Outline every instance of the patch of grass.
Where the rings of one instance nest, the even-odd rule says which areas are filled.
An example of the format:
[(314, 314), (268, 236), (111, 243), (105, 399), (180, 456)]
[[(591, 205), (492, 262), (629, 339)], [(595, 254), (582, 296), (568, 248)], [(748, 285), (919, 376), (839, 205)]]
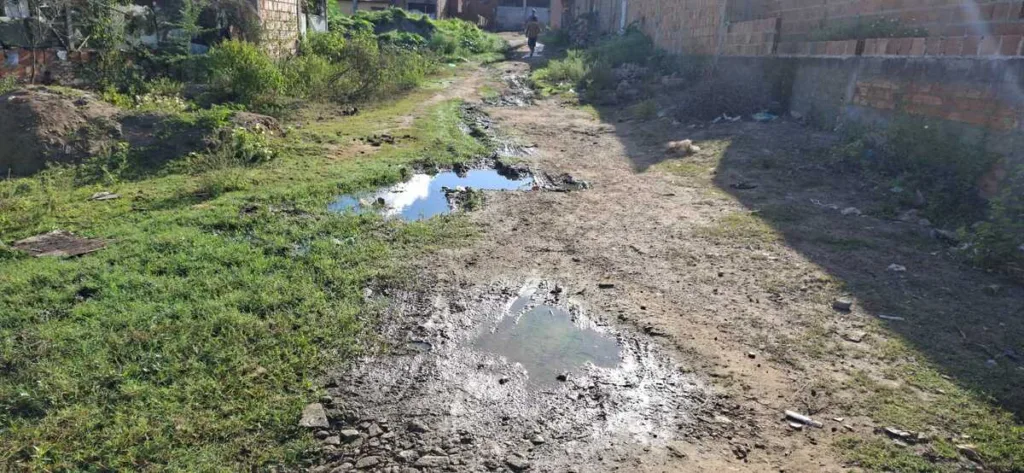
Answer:
[(915, 454), (913, 450), (898, 446), (887, 439), (866, 439), (850, 436), (837, 441), (836, 446), (850, 462), (868, 471), (886, 471), (916, 473), (936, 473), (958, 471), (953, 465), (943, 466), (932, 462), (920, 456)]
[[(25, 471), (158, 470), (199, 471), (296, 470), (314, 443), (309, 431), (296, 427), (302, 406), (318, 397), (316, 380), (324, 368), (343, 362), (360, 350), (375, 312), (363, 303), (362, 289), (370, 285), (391, 285), (407, 277), (403, 262), (437, 248), (461, 244), (474, 233), (463, 218), (449, 217), (407, 224), (385, 221), (374, 215), (333, 215), (325, 209), (336, 194), (396, 182), (408, 166), (423, 155), (443, 164), (469, 158), (483, 147), (459, 130), (459, 103), (440, 103), (412, 124), (414, 139), (368, 158), (334, 160), (296, 135), (281, 142), (279, 159), (246, 165), (233, 162), (192, 173), (172, 172), (103, 188), (122, 194), (122, 199), (101, 203), (87, 201), (97, 186), (74, 184), (74, 168), (54, 168), (35, 177), (0, 182), (0, 239), (7, 242), (57, 227), (109, 241), (109, 248), (85, 257), (63, 260), (16, 256), (0, 258), (0, 432), (0, 463)], [(339, 121), (370, 129), (373, 119), (417, 107), (416, 97)]]
[(584, 52), (579, 50), (570, 50), (565, 58), (552, 60), (548, 62), (546, 66), (534, 72), (531, 77), (533, 82), (540, 87), (542, 92), (551, 93), (564, 92), (577, 87), (588, 73), (588, 67), (585, 63)]
[(635, 105), (631, 108), (631, 112), (634, 117), (641, 120), (651, 120), (657, 117), (657, 104), (655, 100), (651, 99), (647, 99)]
[(736, 211), (728, 214), (720, 218), (712, 224), (697, 230), (697, 236), (724, 241), (730, 241), (740, 244), (770, 244), (779, 241), (780, 236), (773, 228), (757, 216), (745, 211)]

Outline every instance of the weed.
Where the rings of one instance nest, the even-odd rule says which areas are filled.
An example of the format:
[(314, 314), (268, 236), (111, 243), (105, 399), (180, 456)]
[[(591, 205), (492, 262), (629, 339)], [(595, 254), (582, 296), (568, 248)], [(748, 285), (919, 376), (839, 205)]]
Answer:
[(214, 146), (210, 150), (200, 153), (193, 153), (187, 157), (184, 163), (189, 171), (195, 173), (201, 173), (213, 170), (221, 170), (241, 166), (249, 166), (261, 164), (273, 160), (278, 153), (269, 143), (266, 131), (261, 128), (257, 128), (251, 131), (239, 127), (222, 130), (221, 135)]
[(986, 266), (1004, 268), (1013, 272), (1019, 279), (1024, 280), (1024, 166), (1017, 166), (1003, 182), (1001, 191), (990, 203), (989, 219), (976, 227), (972, 240), (977, 244), (978, 248), (975, 253), (977, 260)]
[(634, 117), (640, 120), (649, 120), (657, 118), (657, 102), (652, 99), (647, 99), (633, 106), (631, 111)]
[(254, 44), (237, 40), (228, 40), (209, 51), (208, 60), (210, 75), (210, 84), (214, 92), (223, 99), (248, 105), (263, 100), (267, 100), (280, 91), (284, 83), (283, 76), (271, 59)]
[(14, 90), (18, 87), (18, 83), (13, 76), (7, 76), (0, 79), (0, 95), (6, 94)]
[(552, 91), (563, 91), (579, 86), (588, 73), (588, 69), (584, 61), (584, 53), (579, 50), (570, 50), (566, 58), (549, 61), (545, 67), (533, 73), (532, 79), (535, 83)]
[(710, 226), (701, 228), (697, 232), (699, 236), (721, 240), (729, 240), (744, 244), (764, 244), (773, 243), (779, 240), (779, 235), (773, 228), (758, 217), (748, 212), (733, 212), (721, 218)]

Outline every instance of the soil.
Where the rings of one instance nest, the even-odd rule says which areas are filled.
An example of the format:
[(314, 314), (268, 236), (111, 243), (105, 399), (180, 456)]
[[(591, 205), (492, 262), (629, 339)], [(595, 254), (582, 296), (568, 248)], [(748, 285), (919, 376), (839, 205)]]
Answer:
[[(878, 210), (877, 187), (833, 173), (810, 159), (836, 143), (836, 137), (790, 121), (680, 124), (670, 118), (637, 122), (615, 110), (592, 111), (555, 99), (541, 99), (528, 106), (483, 106), (496, 128), (537, 150), (520, 157), (538, 178), (578, 184), (568, 193), (549, 186), (530, 191), (487, 194), (485, 205), (468, 216), (482, 231), (473, 245), (441, 252), (414, 264), (419, 284), (411, 288), (367, 288), (367, 297), (384, 305), (380, 351), (330, 375), (326, 403), (332, 426), (317, 435), (326, 440), (324, 461), (312, 471), (403, 471), (411, 466), (426, 471), (746, 471), (824, 472), (849, 470), (834, 442), (843, 435), (876, 436), (888, 425), (853, 408), (864, 393), (848, 382), (857, 374), (924, 397), (934, 396), (891, 376), (873, 354), (897, 339), (910, 345), (961, 386), (990, 392), (1001, 406), (1018, 415), (1024, 408), (1015, 393), (1024, 383), (1024, 371), (1008, 356), (997, 363), (1009, 365), (996, 377), (986, 367), (992, 355), (973, 346), (1010, 347), (1021, 338), (1024, 290), (964, 265), (949, 246), (920, 224), (895, 221)], [(533, 302), (553, 305), (571, 313), (577, 324), (615, 335), (623, 350), (623, 362), (616, 368), (587, 367), (552, 389), (534, 390), (521, 367), (475, 348), (472, 341), (507, 314), (523, 288), (537, 287)], [(489, 79), (500, 88), (502, 76), (529, 74), (531, 62), (512, 61), (496, 65)], [(667, 155), (666, 142), (691, 139), (701, 150), (685, 157)], [(794, 424), (784, 418), (787, 409), (812, 416), (823, 428)], [(886, 270), (895, 263), (906, 271)]]
[(43, 87), (28, 87), (0, 96), (0, 167), (5, 173), (9, 170), (13, 175), (27, 175), (44, 168), (46, 162), (73, 162), (94, 154), (120, 136), (120, 128), (116, 121), (118, 110), (91, 94), (80, 92), (65, 92)]

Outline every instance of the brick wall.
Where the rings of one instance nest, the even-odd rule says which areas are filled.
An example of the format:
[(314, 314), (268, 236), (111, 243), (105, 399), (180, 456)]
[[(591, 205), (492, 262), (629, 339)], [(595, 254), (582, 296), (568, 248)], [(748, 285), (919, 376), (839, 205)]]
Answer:
[(717, 52), (720, 37), (725, 35), (725, 0), (677, 0), (673, 1), (655, 0), (628, 0), (627, 24), (637, 23), (646, 34), (652, 37), (658, 46), (671, 52), (691, 54), (713, 54)]
[(300, 34), (299, 27), (299, 5), (298, 0), (258, 0), (258, 12), (262, 27), (262, 42), (264, 46), (272, 55), (281, 56), (296, 53)]
[(729, 55), (758, 56), (771, 55), (775, 53), (778, 28), (778, 21), (775, 17), (766, 19), (739, 22), (735, 22), (728, 25), (727, 32), (722, 40), (721, 54)]
[(815, 31), (882, 19), (899, 19), (902, 25), (927, 29), (929, 36), (979, 36), (1024, 34), (1024, 22), (1021, 15), (1024, 5), (1021, 1), (991, 0), (762, 0), (767, 5), (759, 14), (781, 18), (781, 36), (784, 41), (797, 41), (804, 40)]
[(9, 77), (13, 77), (22, 82), (71, 84), (74, 80), (73, 70), (77, 64), (88, 62), (92, 57), (92, 53), (88, 49), (71, 53), (53, 48), (30, 49), (22, 48), (0, 49), (0, 79)]

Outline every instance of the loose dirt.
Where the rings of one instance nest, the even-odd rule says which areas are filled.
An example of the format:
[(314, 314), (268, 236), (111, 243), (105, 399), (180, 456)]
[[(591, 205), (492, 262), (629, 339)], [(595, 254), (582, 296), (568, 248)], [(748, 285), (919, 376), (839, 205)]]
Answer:
[[(870, 438), (887, 425), (855, 408), (868, 391), (855, 381), (863, 378), (931, 400), (936, 396), (893, 376), (878, 354), (898, 340), (931, 357), (944, 373), (965, 387), (993, 388), (1001, 404), (1016, 413), (1020, 407), (1009, 386), (1022, 386), (1021, 369), (1006, 368), (997, 383), (984, 370), (990, 354), (977, 352), (971, 345), (1002, 347), (1020, 339), (1023, 292), (1014, 286), (986, 296), (982, 288), (1001, 284), (995, 277), (963, 267), (928, 228), (887, 219), (874, 209), (874, 189), (852, 179), (839, 179), (814, 161), (836, 138), (784, 120), (771, 123), (678, 124), (669, 119), (644, 122), (547, 99), (522, 107), (485, 107), (496, 128), (537, 150), (520, 158), (539, 176), (556, 176), (580, 184), (570, 192), (536, 191), (489, 193), (483, 208), (468, 214), (483, 232), (472, 246), (439, 252), (428, 261), (417, 262), (418, 287), (366, 292), (370, 300), (393, 301), (382, 317), (383, 350), (331, 375), (326, 402), (333, 425), (318, 435), (333, 439), (317, 472), (362, 468), (396, 472), (410, 466), (429, 471), (847, 471), (836, 442), (844, 434)], [(564, 310), (578, 327), (614, 336), (623, 355), (617, 368), (587, 365), (550, 389), (531, 386), (527, 367), (473, 343), (520, 310), (512, 307), (525, 288), (536, 288), (529, 301)], [(514, 61), (496, 65), (489, 76), (497, 88), (508, 75), (527, 76), (531, 63)], [(691, 138), (701, 149), (686, 157), (667, 155), (665, 143)], [(784, 419), (786, 409), (812, 416), (823, 428), (795, 425)], [(853, 303), (849, 311), (834, 309), (837, 299)], [(908, 268), (903, 272), (886, 271), (893, 262)]]

